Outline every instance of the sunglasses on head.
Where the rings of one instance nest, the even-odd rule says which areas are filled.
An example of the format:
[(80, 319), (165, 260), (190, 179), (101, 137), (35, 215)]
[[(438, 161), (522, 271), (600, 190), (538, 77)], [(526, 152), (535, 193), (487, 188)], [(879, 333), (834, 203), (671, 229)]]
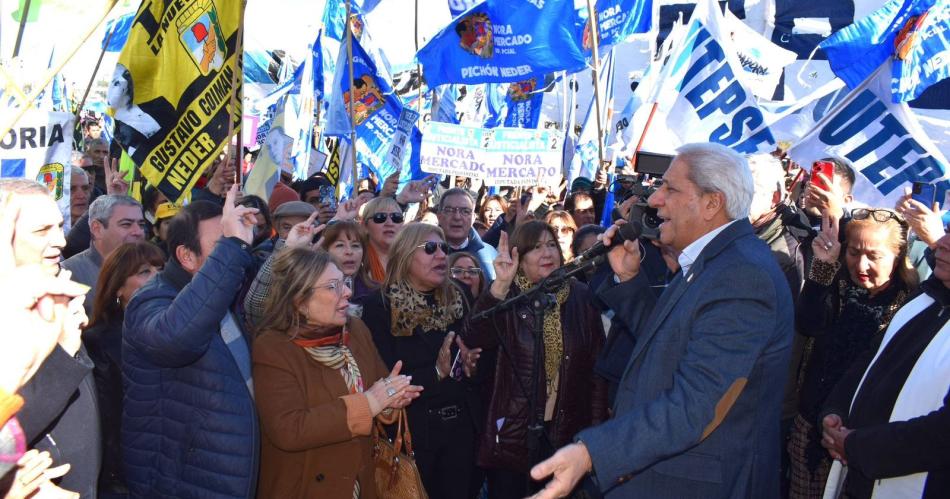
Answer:
[(853, 209), (851, 213), (854, 220), (862, 220), (872, 218), (877, 222), (881, 223), (885, 223), (890, 220), (894, 220), (903, 225), (903, 220), (893, 211), (885, 209), (875, 209), (859, 208), (857, 209)]
[(381, 224), (385, 223), (387, 216), (395, 223), (399, 224), (403, 223), (404, 219), (404, 215), (400, 212), (394, 212), (390, 213), (377, 213), (372, 216), (372, 221), (377, 224)]
[(426, 254), (431, 255), (435, 254), (437, 249), (441, 249), (442, 252), (447, 255), (449, 254), (449, 247), (447, 243), (443, 242), (428, 241), (424, 243), (417, 245), (416, 248), (423, 248)]

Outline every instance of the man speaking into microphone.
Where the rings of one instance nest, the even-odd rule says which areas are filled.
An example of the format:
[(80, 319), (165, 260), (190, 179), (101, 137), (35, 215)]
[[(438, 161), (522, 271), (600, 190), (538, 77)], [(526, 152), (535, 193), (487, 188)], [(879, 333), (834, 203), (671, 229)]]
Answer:
[[(680, 147), (658, 191), (648, 199), (661, 218), (660, 241), (678, 251), (681, 270), (652, 306), (632, 306), (615, 309), (615, 318), (627, 324), (644, 324), (636, 333), (637, 340), (617, 393), (612, 420), (580, 432), (571, 443), (532, 469), (532, 477), (539, 481), (553, 475), (546, 487), (534, 497), (547, 499), (567, 496), (581, 478), (589, 474), (606, 498), (770, 498), (779, 496), (780, 447), (779, 429), (780, 409), (793, 329), (793, 306), (788, 286), (768, 247), (755, 236), (748, 218), (754, 183), (744, 158), (719, 144), (691, 144)], [(640, 257), (638, 242), (627, 242), (613, 247), (607, 255), (618, 286), (627, 286), (626, 294), (636, 297), (647, 284), (639, 275)], [(607, 246), (619, 229), (613, 226), (604, 236)]]

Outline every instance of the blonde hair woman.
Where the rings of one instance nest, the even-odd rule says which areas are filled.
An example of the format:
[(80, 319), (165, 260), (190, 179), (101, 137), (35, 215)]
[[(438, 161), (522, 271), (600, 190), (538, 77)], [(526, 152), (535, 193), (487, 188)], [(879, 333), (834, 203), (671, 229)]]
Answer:
[(364, 204), (361, 210), (362, 216), (362, 224), (367, 233), (369, 243), (366, 247), (369, 277), (376, 282), (382, 282), (385, 277), (391, 246), (402, 229), (405, 220), (404, 215), (397, 201), (391, 197), (378, 197)]
[(450, 499), (471, 497), (473, 484), (475, 428), (478, 415), (474, 412), (479, 405), (476, 387), (470, 378), (480, 350), (467, 350), (459, 338), (464, 328), (468, 304), (465, 290), (449, 279), (448, 246), (439, 227), (416, 222), (406, 225), (391, 246), (385, 279), (379, 292), (370, 293), (362, 302), (364, 319), (380, 354), (387, 365), (393, 365), (400, 359), (403, 363), (402, 372), (411, 376), (414, 383), (426, 388), (422, 396), (407, 409), (418, 466), (429, 497)]
[(410, 376), (400, 375), (401, 363), (397, 361), (391, 371), (381, 361), (364, 322), (347, 314), (351, 292), (344, 282), (344, 276), (326, 252), (302, 248), (291, 248), (282, 251), (276, 258), (273, 268), (275, 281), (282, 285), (272, 287), (265, 301), (261, 334), (255, 342), (253, 352), (253, 375), (257, 405), (262, 429), (261, 462), (258, 497), (314, 497), (347, 499), (376, 497), (371, 432), (375, 416), (392, 423), (392, 409), (406, 407), (423, 389), (410, 384)]

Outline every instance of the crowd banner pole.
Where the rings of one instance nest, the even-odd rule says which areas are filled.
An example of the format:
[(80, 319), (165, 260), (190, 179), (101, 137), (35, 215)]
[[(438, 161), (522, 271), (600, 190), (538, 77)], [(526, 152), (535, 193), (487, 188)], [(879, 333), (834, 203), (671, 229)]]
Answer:
[[(231, 83), (232, 92), (230, 98), (230, 117), (228, 127), (226, 149), (226, 155), (230, 155), (231, 138), (234, 134), (235, 123), (242, 123), (243, 119), (242, 111), (243, 105), (243, 51), (244, 15), (247, 1), (241, 1), (239, 8), (237, 38), (235, 46), (235, 69), (232, 74)], [(234, 183), (243, 186), (243, 164), (244, 160), (242, 130), (239, 130), (236, 137), (235, 158), (237, 167), (235, 168)]]
[(22, 11), (21, 10), (19, 25), (12, 58), (18, 57), (25, 28), (29, 14), (31, 4), (31, 0), (25, 0)]
[(106, 19), (111, 11), (118, 2), (118, 0), (110, 0), (108, 6), (104, 10), (99, 20), (92, 25), (77, 44), (57, 66), (49, 69), (46, 75), (42, 78), (40, 83), (33, 88), (27, 98), (27, 100), (11, 118), (4, 120), (1, 129), (0, 137), (5, 137), (16, 124), (31, 108), (32, 104), (51, 82), (53, 79), (72, 58)]
[(348, 112), (350, 128), (350, 143), (352, 166), (351, 185), (354, 189), (357, 185), (359, 172), (357, 162), (355, 124), (353, 107), (354, 87), (353, 89), (354, 73), (354, 68), (352, 48), (352, 36), (353, 38), (351, 17), (352, 13), (352, 0), (346, 0), (346, 21), (345, 19), (347, 42), (347, 55), (349, 74), (350, 97), (348, 103)]
[[(421, 64), (417, 64), (418, 92), (417, 112), (419, 113), (420, 125), (422, 120), (423, 96), (423, 70)], [(414, 33), (415, 51), (419, 52), (419, 0), (415, 0), (414, 3), (415, 12), (414, 19)]]
[(598, 170), (601, 169), (604, 162), (603, 139), (601, 116), (599, 80), (600, 65), (599, 54), (599, 26), (594, 5), (593, 0), (587, 0), (588, 12), (589, 18), (591, 22), (592, 58), (593, 65), (592, 72), (594, 91), (597, 132), (598, 159), (599, 157)]
[(629, 162), (636, 172), (636, 162), (638, 158), (638, 154), (640, 151), (658, 106), (658, 104), (655, 99), (651, 106), (651, 109), (641, 134), (634, 152)]
[(101, 51), (88, 83), (84, 91), (83, 96), (76, 111), (77, 122), (76, 123), (78, 127), (80, 124), (78, 119), (90, 92), (96, 76), (100, 67), (106, 51), (116, 30), (111, 30)]
[(20, 103), (25, 105), (29, 101), (28, 97), (24, 94), (14, 78), (7, 71), (1, 64), (0, 66), (0, 75), (5, 81), (4, 85)]

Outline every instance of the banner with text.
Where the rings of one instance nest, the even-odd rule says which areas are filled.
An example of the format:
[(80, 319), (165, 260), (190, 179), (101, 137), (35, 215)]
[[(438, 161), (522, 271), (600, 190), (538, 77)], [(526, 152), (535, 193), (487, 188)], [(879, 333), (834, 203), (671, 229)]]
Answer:
[(854, 165), (856, 176), (854, 197), (872, 206), (892, 207), (907, 187), (916, 181), (936, 184), (936, 199), (944, 206), (947, 192), (950, 188), (947, 171), (950, 166), (947, 160), (925, 134), (906, 104), (891, 102), (891, 63), (889, 59), (860, 86), (851, 92), (833, 109), (818, 122), (813, 130), (789, 150), (790, 157), (799, 164), (810, 165), (813, 161), (832, 155), (847, 158)]
[(235, 118), (234, 131), (239, 133), (241, 111), (229, 109), (231, 96), (242, 79), (235, 78), (238, 20), (241, 3), (235, 0), (199, 0), (187, 3), (157, 0), (141, 3), (127, 42), (121, 53), (107, 92), (107, 99), (115, 119), (115, 137), (135, 163), (140, 165), (143, 176), (174, 202), (192, 187), (204, 169), (216, 159), (227, 137), (231, 115)]
[(492, 129), (476, 128), (444, 123), (432, 122), (428, 126), (423, 137), (421, 149), (421, 167), (423, 172), (441, 174), (465, 176), (484, 180), (487, 185), (511, 185), (515, 186), (552, 185), (560, 182), (562, 146), (560, 134), (555, 130), (534, 130), (501, 127)]
[(57, 203), (64, 218), (66, 231), (70, 223), (70, 186), (72, 139), (74, 115), (71, 113), (30, 110), (17, 122), (17, 126), (10, 130), (6, 136), (0, 138), (0, 178), (27, 178), (35, 180), (46, 186)]

